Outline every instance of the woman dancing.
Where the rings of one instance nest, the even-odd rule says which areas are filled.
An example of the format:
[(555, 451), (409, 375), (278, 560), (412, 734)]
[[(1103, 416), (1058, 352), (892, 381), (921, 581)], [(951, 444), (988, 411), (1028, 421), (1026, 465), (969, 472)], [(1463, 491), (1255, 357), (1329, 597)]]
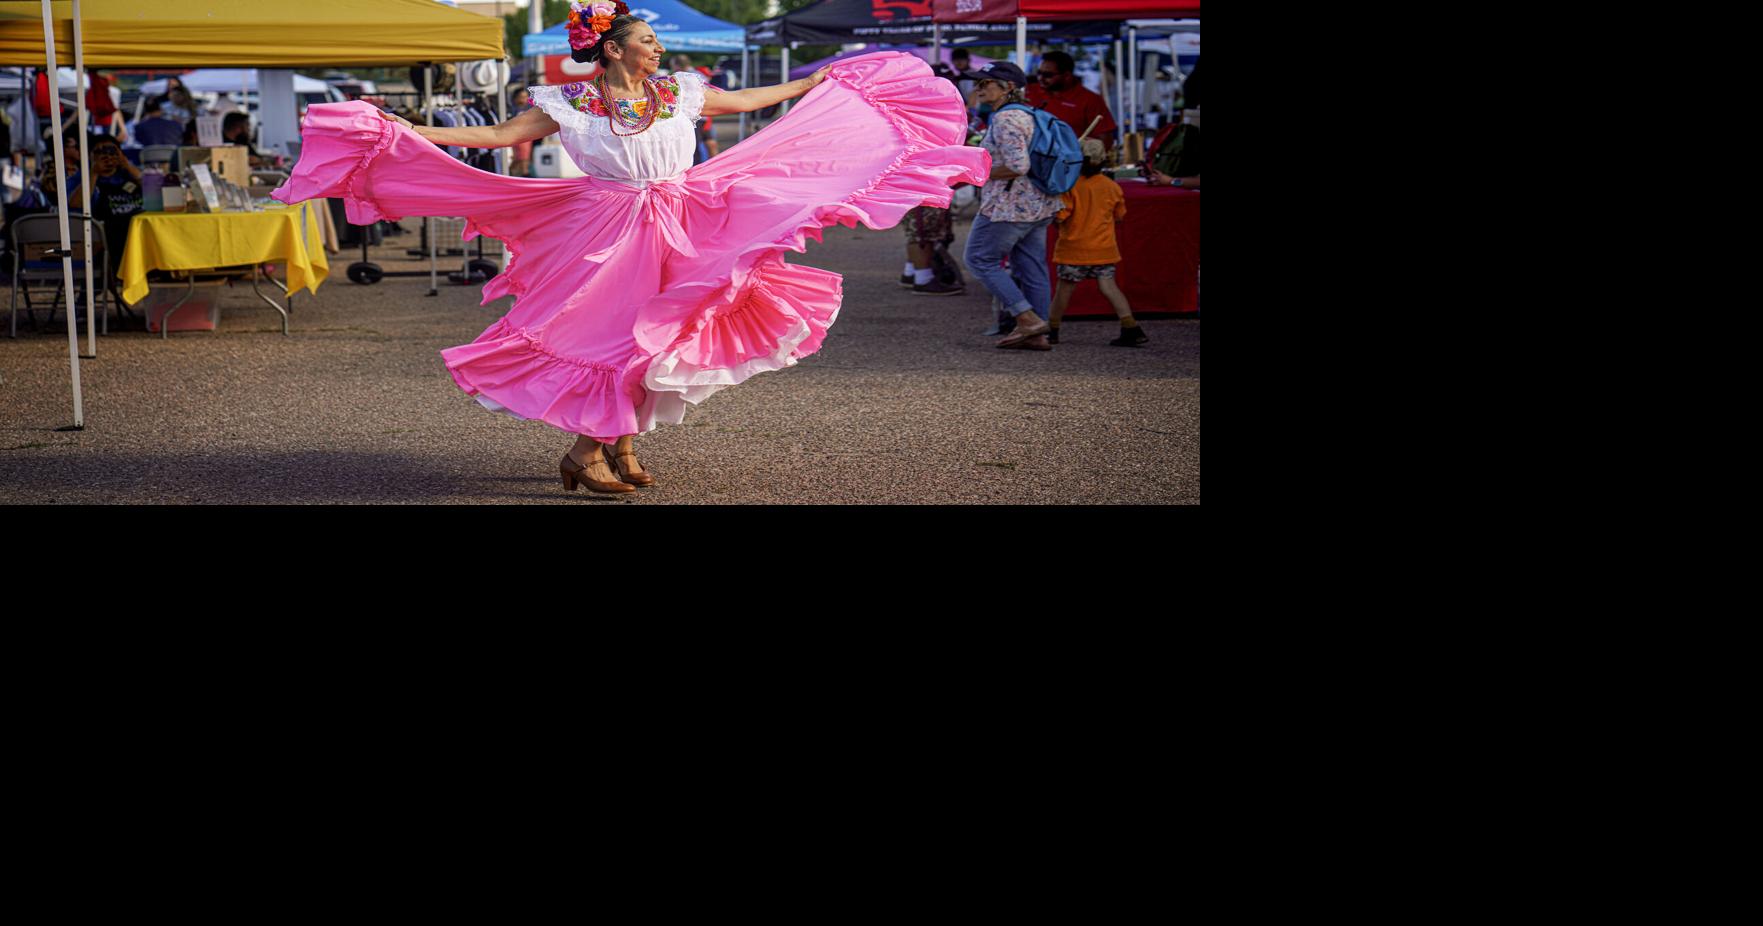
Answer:
[[(465, 241), (484, 233), (505, 242), (511, 256), (505, 269), (484, 286), (484, 303), (511, 293), (514, 307), (473, 342), (440, 351), (457, 386), (491, 409), (542, 421), (579, 436), (559, 463), (564, 488), (624, 493), (656, 481), (637, 462), (632, 437), (683, 418), (687, 407), (758, 372), (785, 368), (817, 350), (841, 307), (841, 276), (783, 260), (831, 223), (889, 229), (917, 204), (947, 205), (955, 182), (984, 184), (991, 158), (983, 150), (964, 146), (965, 110), (957, 92), (914, 55), (885, 52), (845, 59), (799, 81), (733, 92), (715, 90), (693, 71), (655, 78), (665, 48), (648, 25), (615, 3), (572, 4), (569, 32), (575, 60), (603, 65), (595, 81), (529, 89), (536, 108), (491, 128), (414, 127), (363, 102), (314, 105), (305, 120), (302, 159), (275, 198), (285, 202), (340, 195), (354, 224), (407, 215), (465, 215)], [(503, 147), (555, 133), (587, 176), (567, 179), (515, 178), (483, 172), (450, 158), (437, 145)], [(693, 167), (694, 125), (702, 116), (755, 110), (806, 94), (787, 116), (715, 158)], [(613, 445), (610, 468), (601, 445)]]

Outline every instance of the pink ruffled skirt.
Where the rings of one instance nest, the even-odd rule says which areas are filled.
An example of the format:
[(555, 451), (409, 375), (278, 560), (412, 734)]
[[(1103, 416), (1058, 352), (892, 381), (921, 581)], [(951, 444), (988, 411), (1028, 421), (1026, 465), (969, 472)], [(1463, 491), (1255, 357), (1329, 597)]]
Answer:
[(841, 307), (841, 276), (783, 260), (831, 224), (889, 229), (918, 204), (947, 207), (954, 183), (984, 184), (991, 167), (988, 153), (966, 145), (965, 107), (954, 87), (908, 53), (883, 52), (843, 60), (782, 119), (682, 176), (640, 188), (592, 177), (553, 179), (506, 177), (471, 168), (363, 102), (313, 105), (303, 125), (303, 154), (290, 181), (271, 195), (284, 202), (339, 195), (356, 225), (411, 215), (466, 216), (465, 241), (486, 234), (507, 244), (509, 263), (484, 288), (484, 303), (513, 294), (513, 308), (471, 343), (440, 351), (458, 387), (488, 407), (606, 442), (683, 420), (686, 407), (755, 373), (787, 367), (818, 349)]

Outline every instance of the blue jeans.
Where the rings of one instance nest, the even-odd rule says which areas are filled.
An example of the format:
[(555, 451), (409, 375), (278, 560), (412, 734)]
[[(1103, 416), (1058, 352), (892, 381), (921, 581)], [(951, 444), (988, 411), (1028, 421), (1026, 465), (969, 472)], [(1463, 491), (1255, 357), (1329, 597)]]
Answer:
[[(1012, 316), (1031, 309), (1045, 321), (1050, 317), (1051, 289), (1047, 259), (1047, 230), (1051, 217), (1032, 222), (995, 222), (981, 215), (975, 217), (967, 237), (964, 255), (966, 265), (1001, 302)], [(1001, 264), (1007, 254), (1010, 260), (1008, 270)]]

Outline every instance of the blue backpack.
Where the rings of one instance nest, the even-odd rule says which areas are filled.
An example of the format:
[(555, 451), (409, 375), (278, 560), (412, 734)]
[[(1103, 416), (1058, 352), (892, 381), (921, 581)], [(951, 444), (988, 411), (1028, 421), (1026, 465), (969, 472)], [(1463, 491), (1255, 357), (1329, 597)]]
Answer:
[(1082, 148), (1075, 132), (1069, 125), (1046, 111), (1018, 103), (1011, 103), (999, 108), (998, 113), (1015, 108), (1031, 113), (1036, 124), (1030, 144), (1030, 165), (1028, 177), (1038, 190), (1049, 196), (1057, 196), (1072, 189), (1080, 177), (1083, 160)]

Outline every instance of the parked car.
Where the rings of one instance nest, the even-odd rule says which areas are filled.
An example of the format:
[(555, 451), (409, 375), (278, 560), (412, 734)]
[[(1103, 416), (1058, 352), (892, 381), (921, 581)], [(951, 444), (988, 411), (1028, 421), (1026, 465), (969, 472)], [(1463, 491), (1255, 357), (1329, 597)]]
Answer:
[[(301, 111), (313, 103), (344, 102), (348, 99), (343, 93), (321, 81), (296, 74), (294, 80), (297, 107)], [(137, 95), (131, 104), (125, 100), (124, 112), (132, 113), (132, 119), (137, 120), (142, 116), (147, 100), (165, 94), (168, 83), (164, 78), (144, 82), (136, 91)], [(254, 90), (242, 92), (234, 90), (224, 94), (235, 107), (254, 114), (259, 110), (258, 93)], [(201, 92), (192, 90), (192, 97), (203, 106), (212, 107), (223, 94), (215, 92)]]
[(376, 96), (380, 93), (373, 81), (353, 78), (346, 79), (326, 80), (330, 87), (340, 92), (347, 101), (361, 98), (365, 96)]

